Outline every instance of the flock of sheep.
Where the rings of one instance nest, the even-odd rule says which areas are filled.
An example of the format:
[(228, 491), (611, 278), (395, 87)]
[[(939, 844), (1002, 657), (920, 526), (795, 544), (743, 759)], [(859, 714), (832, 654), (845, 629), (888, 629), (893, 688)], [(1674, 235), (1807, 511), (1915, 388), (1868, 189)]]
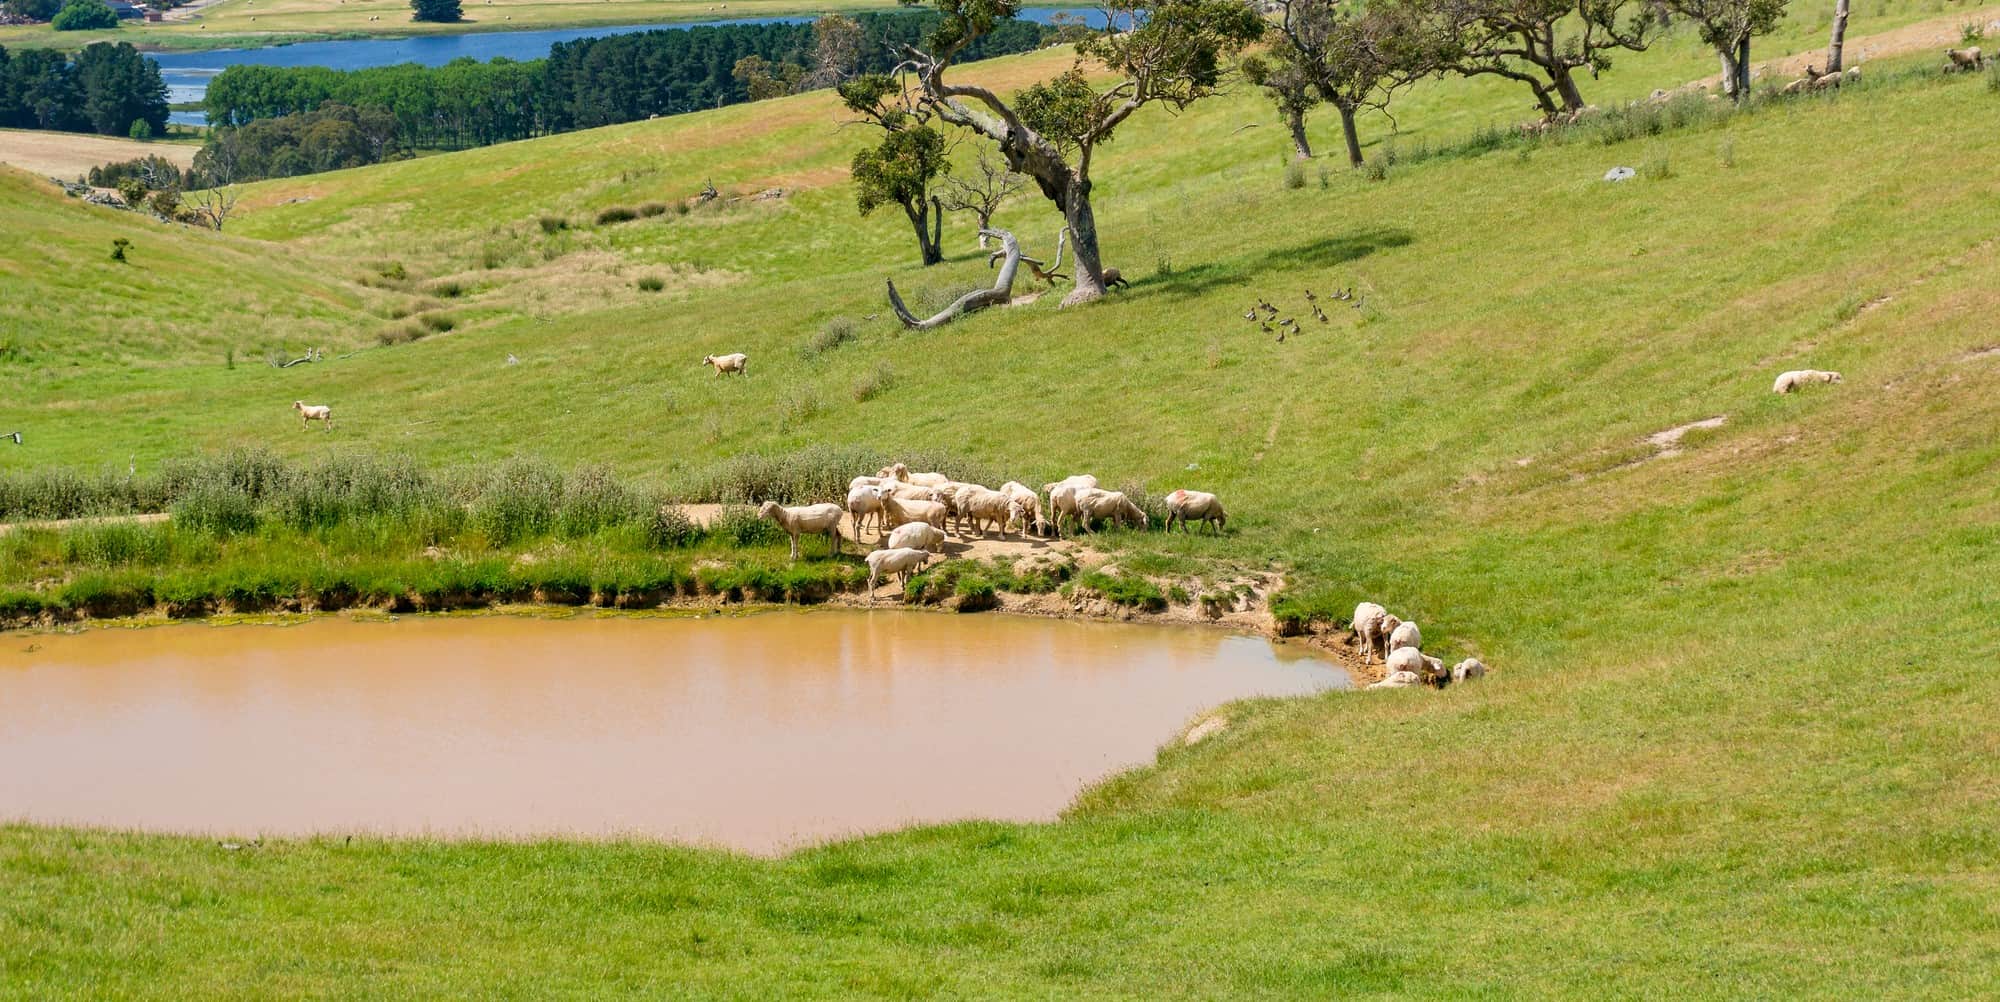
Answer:
[(1467, 658), (1447, 671), (1440, 659), (1421, 653), (1422, 633), (1415, 622), (1402, 620), (1377, 603), (1363, 602), (1356, 607), (1352, 623), (1356, 644), (1361, 648), (1364, 665), (1370, 664), (1379, 648), (1386, 672), (1385, 677), (1367, 687), (1372, 690), (1409, 687), (1420, 684), (1442, 688), (1454, 682), (1466, 682), (1483, 678), (1488, 668), (1476, 658)]
[[(912, 472), (899, 461), (869, 476), (856, 476), (850, 483), (845, 504), (829, 502), (789, 507), (768, 500), (760, 506), (759, 515), (776, 523), (790, 535), (792, 560), (798, 559), (800, 536), (826, 534), (833, 554), (840, 553), (842, 516), (851, 516), (857, 541), (872, 519), (882, 547), (867, 554), (869, 601), (880, 579), (892, 575), (904, 583), (941, 549), (949, 533), (966, 536), (969, 527), (983, 536), (996, 529), (1003, 540), (1016, 525), (1024, 533), (1061, 535), (1066, 522), (1085, 534), (1099, 521), (1148, 527), (1151, 519), (1125, 493), (1100, 489), (1094, 475), (1078, 475), (1044, 485), (1040, 492), (1013, 480), (996, 489), (956, 480), (937, 472)], [(1168, 531), (1178, 523), (1186, 533), (1190, 522), (1201, 522), (1219, 533), (1226, 525), (1227, 513), (1214, 493), (1177, 489), (1166, 497)]]

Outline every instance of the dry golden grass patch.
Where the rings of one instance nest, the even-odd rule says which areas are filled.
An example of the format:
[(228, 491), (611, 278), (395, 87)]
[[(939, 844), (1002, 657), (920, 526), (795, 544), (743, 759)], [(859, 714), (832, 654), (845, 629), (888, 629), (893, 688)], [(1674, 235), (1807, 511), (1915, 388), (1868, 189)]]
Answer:
[(158, 155), (183, 169), (190, 167), (199, 146), (169, 142), (145, 142), (115, 137), (58, 132), (0, 129), (0, 162), (41, 175), (58, 177), (68, 180), (86, 175), (93, 166)]

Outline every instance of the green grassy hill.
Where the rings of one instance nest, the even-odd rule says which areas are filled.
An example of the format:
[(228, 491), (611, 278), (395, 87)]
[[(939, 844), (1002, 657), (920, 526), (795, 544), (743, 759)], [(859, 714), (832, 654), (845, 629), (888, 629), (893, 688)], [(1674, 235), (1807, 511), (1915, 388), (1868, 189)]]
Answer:
[[(1498, 673), (1482, 686), (1249, 704), (1222, 735), (1090, 791), (1057, 825), (966, 824), (874, 837), (765, 862), (656, 846), (293, 842), (226, 857), (201, 840), (0, 828), (0, 996), (386, 995), (823, 997), (1987, 997), (2000, 990), (1999, 675), (2000, 473), (2000, 299), (1999, 91), (1986, 80), (1877, 69), (1862, 87), (1620, 142), (1590, 131), (1557, 143), (1413, 156), (1517, 116), (1521, 96), (1496, 87), (1432, 86), (1412, 96), (1383, 181), (1334, 168), (1286, 186), (1279, 128), (1253, 93), (1136, 120), (1107, 151), (1098, 188), (1106, 253), (1135, 286), (1087, 310), (1039, 302), (912, 334), (886, 319), (884, 276), (927, 298), (989, 277), (961, 227), (947, 265), (921, 272), (900, 218), (856, 219), (840, 170), (858, 137), (819, 95), (259, 186), (224, 238), (69, 206), (9, 180), (0, 211), (64, 233), (60, 274), (0, 249), (7, 303), (53, 297), (59, 278), (90, 295), (75, 328), (40, 319), (0, 370), (1, 420), (32, 426), (38, 446), (0, 461), (92, 465), (244, 442), (309, 453), (288, 405), (299, 396), (343, 407), (341, 442), (444, 462), (528, 453), (680, 484), (728, 456), (829, 442), (947, 453), (1032, 478), (1069, 472), (1222, 492), (1238, 530), (1220, 539), (1115, 538), (1132, 567), (1282, 564), (1304, 602), (1340, 614), (1368, 595), (1420, 620), (1433, 647), (1481, 655)], [(222, 345), (369, 344), (442, 314), (453, 329), (309, 367), (224, 366)], [(1304, 313), (1302, 290), (1353, 286), (1366, 302), (1279, 345), (1239, 317), (1259, 295)], [(171, 366), (134, 367), (126, 336), (195, 303), (239, 309), (254, 281), (266, 308), (189, 336), (146, 335)], [(138, 287), (101, 257), (112, 232), (204, 256), (175, 282)], [(1707, 69), (1686, 46), (1627, 61), (1590, 96), (1605, 105)], [(706, 178), (734, 193), (785, 187), (785, 198), (597, 226), (598, 210), (692, 196)], [(1057, 217), (1024, 197), (998, 220), (1046, 251)], [(1773, 375), (1803, 366), (1844, 371), (1844, 384), (1775, 397)], [(833, 317), (857, 320), (857, 340), (809, 360), (798, 350)], [(737, 349), (753, 356), (751, 379), (715, 380), (698, 358)], [(980, 68), (1015, 85), (1062, 63), (1044, 53)], [(1722, 415), (1663, 457), (1647, 435)], [(893, 389), (861, 403), (851, 388), (887, 367)], [(1598, 180), (1615, 164), (1643, 169), (1623, 185)]]

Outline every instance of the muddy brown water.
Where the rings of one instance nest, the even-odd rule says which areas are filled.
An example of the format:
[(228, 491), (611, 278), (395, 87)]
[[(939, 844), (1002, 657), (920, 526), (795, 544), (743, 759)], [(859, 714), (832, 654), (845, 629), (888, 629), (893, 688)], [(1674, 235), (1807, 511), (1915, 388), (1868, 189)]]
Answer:
[(1299, 694), (1349, 684), (1339, 668), (1266, 641), (1197, 629), (910, 612), (830, 610), (692, 619), (471, 617), (372, 622), (327, 619), (294, 626), (177, 626), (58, 635), (0, 635), (0, 819), (237, 836), (351, 832), (488, 837), (631, 836), (719, 844), (761, 853), (908, 824), (972, 818), (1051, 819), (1088, 783), (1152, 759), (1155, 750), (1201, 711), (1236, 697)]

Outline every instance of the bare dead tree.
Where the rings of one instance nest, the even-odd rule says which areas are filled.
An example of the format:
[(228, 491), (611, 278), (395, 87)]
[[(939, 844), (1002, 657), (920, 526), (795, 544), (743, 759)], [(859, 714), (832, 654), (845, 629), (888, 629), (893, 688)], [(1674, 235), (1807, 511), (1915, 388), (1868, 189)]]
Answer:
[(1003, 305), (1011, 301), (1013, 284), (1021, 259), (1020, 247), (1013, 234), (1005, 230), (992, 230), (987, 233), (1001, 242), (1004, 259), (993, 287), (967, 293), (930, 318), (920, 319), (910, 312), (897, 292), (892, 280), (887, 280), (887, 293), (891, 307), (906, 328), (924, 330), (937, 328), (963, 315), (994, 305)]
[(975, 214), (979, 231), (979, 247), (983, 250), (988, 248), (991, 219), (1002, 203), (1025, 185), (1027, 178), (1022, 174), (1012, 171), (1001, 158), (988, 147), (981, 146), (971, 175), (953, 173), (944, 178), (945, 186), (938, 196), (943, 208), (949, 211), (968, 211)]
[(206, 225), (219, 232), (233, 211), (240, 196), (239, 190), (233, 186), (219, 186), (188, 193), (184, 196), (190, 204), (194, 215)]
[(1850, 0), (1837, 0), (1832, 25), (1827, 56), (1826, 74), (1841, 73), (1845, 31), (1849, 16)]

